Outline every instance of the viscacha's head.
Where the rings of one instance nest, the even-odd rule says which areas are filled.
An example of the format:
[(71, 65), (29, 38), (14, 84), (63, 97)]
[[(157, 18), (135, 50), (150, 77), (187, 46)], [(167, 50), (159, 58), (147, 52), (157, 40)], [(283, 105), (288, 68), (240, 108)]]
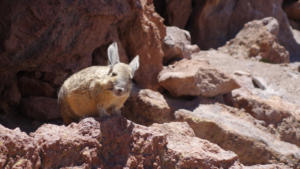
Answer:
[(118, 49), (116, 41), (108, 47), (108, 49), (109, 70), (108, 72), (110, 87), (110, 91), (111, 89), (115, 96), (121, 96), (125, 94), (128, 94), (131, 90), (132, 84), (132, 80), (134, 76), (134, 74), (139, 67), (139, 56), (136, 56), (129, 64), (121, 63), (119, 59)]

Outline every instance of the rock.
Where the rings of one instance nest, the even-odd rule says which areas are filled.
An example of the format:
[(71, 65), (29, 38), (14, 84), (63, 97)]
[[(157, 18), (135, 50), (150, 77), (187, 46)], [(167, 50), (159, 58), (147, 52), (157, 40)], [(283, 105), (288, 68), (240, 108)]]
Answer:
[(153, 2), (155, 6), (156, 11), (165, 19), (165, 23), (166, 25), (180, 27), (178, 28), (184, 29), (187, 23), (192, 12), (192, 1), (190, 0), (186, 0), (182, 1), (178, 0), (153, 0)]
[(11, 108), (14, 107), (19, 104), (21, 98), (21, 94), (17, 84), (17, 80), (15, 78), (11, 78), (12, 74), (10, 73), (0, 73), (0, 77), (1, 81), (0, 86), (0, 110), (4, 112), (10, 111)]
[(43, 168), (56, 168), (65, 167), (86, 166), (90, 168), (97, 166), (103, 167), (99, 158), (100, 154), (99, 150), (102, 148), (99, 142), (101, 135), (100, 124), (94, 120), (90, 118), (85, 120), (78, 124), (73, 124), (67, 127), (65, 126), (60, 126), (49, 124), (45, 124), (32, 134), (31, 135), (37, 143), (36, 147), (39, 151), (42, 159), (42, 164)]
[(259, 164), (250, 166), (245, 166), (242, 164), (238, 162), (237, 161), (234, 165), (229, 168), (230, 169), (292, 169), (292, 168), (288, 166), (281, 163), (277, 164), (267, 164), (263, 165)]
[(284, 7), (283, 8), (287, 15), (290, 19), (297, 20), (299, 21), (300, 19), (300, 1), (298, 0), (299, 1), (294, 1), (288, 4), (284, 5)]
[[(300, 28), (300, 23), (299, 25), (299, 29), (297, 30), (298, 29), (293, 29), (293, 32), (292, 30), (294, 37), (294, 38), (297, 42), (298, 43), (300, 44), (300, 30), (299, 32)], [(294, 62), (296, 60), (295, 58)]]
[(247, 23), (241, 31), (237, 34), (235, 38), (226, 43), (227, 44), (219, 49), (226, 52), (234, 56), (239, 57), (243, 57), (247, 58), (256, 57), (262, 61), (274, 63), (289, 63), (289, 55), (288, 51), (286, 51), (284, 47), (279, 44), (277, 39), (277, 35), (279, 31), (279, 24), (275, 18), (268, 17), (261, 20), (255, 20)]
[(200, 60), (194, 59), (188, 60), (184, 59), (166, 67), (159, 74), (158, 78), (160, 85), (170, 92), (174, 96), (197, 96), (199, 95), (207, 97), (212, 97), (230, 92), (234, 89), (239, 88), (239, 85), (229, 76), (223, 73), (212, 67), (206, 62)]
[(28, 136), (25, 132), (21, 132), (19, 128), (17, 128), (13, 130), (8, 129), (1, 125), (0, 126), (0, 168), (12, 168), (33, 169), (37, 169), (41, 168), (41, 157), (40, 159), (39, 153), (35, 147), (36, 145), (33, 138)]
[[(100, 121), (100, 123), (93, 118), (86, 118), (78, 123), (73, 123), (68, 126), (59, 126), (51, 124), (45, 124), (29, 136), (17, 130), (9, 130), (1, 126), (1, 132), (0, 139), (3, 141), (0, 148), (6, 151), (1, 151), (3, 159), (0, 164), (5, 167), (16, 165), (15, 161), (8, 162), (5, 157), (11, 157), (9, 160), (16, 160), (21, 159), (29, 164), (36, 164), (26, 168), (62, 168), (193, 168), (194, 166), (209, 167), (228, 167), (234, 164), (237, 160), (237, 156), (232, 152), (223, 150), (218, 146), (207, 141), (195, 137), (193, 132), (187, 123), (180, 122), (161, 124), (155, 124), (149, 127), (142, 126), (131, 122), (121, 117), (114, 116), (112, 118)], [(20, 155), (16, 157), (12, 156), (16, 151)], [(24, 154), (22, 148), (27, 148), (26, 154)], [(15, 138), (17, 142), (12, 142), (11, 138)], [(184, 143), (178, 145), (178, 141)], [(26, 156), (29, 160), (25, 161)], [(16, 164), (20, 165), (20, 162)]]
[(180, 168), (184, 169), (193, 168), (228, 168), (236, 162), (238, 157), (234, 153), (230, 151), (226, 151), (220, 148), (220, 147), (205, 140), (195, 137), (194, 133), (187, 123), (173, 122), (172, 123), (158, 124), (154, 124), (149, 128), (154, 128), (160, 132), (158, 133), (163, 133), (167, 135), (167, 150), (163, 158), (164, 162), (163, 168)]
[(252, 82), (255, 87), (263, 90), (266, 90), (267, 88), (266, 82), (260, 77), (253, 76), (252, 78)]
[(100, 123), (92, 118), (86, 118), (77, 124), (73, 123), (66, 127), (47, 124), (39, 128), (35, 133), (31, 134), (38, 144), (38, 148), (41, 153), (42, 158), (44, 159), (42, 165), (46, 168), (70, 167), (81, 166), (86, 166), (86, 168), (123, 168), (121, 167), (135, 168), (139, 167), (146, 168), (152, 168), (155, 163), (160, 166), (161, 165), (160, 158), (166, 144), (166, 140), (164, 135), (139, 125), (132, 123), (121, 117), (114, 117), (109, 119), (105, 120)]
[[(137, 12), (130, 15), (134, 18), (128, 18), (127, 22), (120, 23), (120, 33), (122, 36), (120, 37), (121, 41), (125, 48), (127, 53), (132, 57), (136, 55), (140, 55), (140, 67), (137, 71), (134, 78), (139, 85), (143, 88), (158, 89), (159, 85), (157, 79), (157, 75), (162, 69), (163, 55), (164, 57), (163, 48), (163, 41), (166, 34), (166, 29), (163, 23), (163, 19), (155, 12), (154, 7), (152, 0), (139, 0), (138, 2), (130, 0), (127, 0), (127, 5), (131, 5), (132, 10), (127, 12)], [(118, 9), (118, 7), (115, 8)]]
[[(8, 74), (7, 82), (12, 82), (18, 74), (18, 78), (23, 78), (22, 72), (37, 72), (41, 81), (46, 82), (57, 91), (64, 79), (73, 73), (81, 69), (92, 65), (94, 59), (98, 57), (102, 58), (106, 58), (106, 48), (111, 42), (116, 41), (120, 45), (121, 60), (125, 62), (132, 59), (135, 55), (140, 55), (140, 68), (136, 75), (135, 81), (142, 87), (155, 88), (159, 86), (156, 78), (162, 67), (163, 52), (162, 45), (165, 34), (165, 27), (162, 22), (162, 18), (154, 12), (154, 7), (152, 1), (148, 0), (142, 0), (134, 1), (132, 0), (107, 2), (94, 0), (78, 3), (65, 0), (56, 3), (40, 0), (36, 1), (32, 0), (26, 2), (5, 0), (0, 2), (1, 20), (0, 35), (0, 54), (1, 58), (0, 69), (0, 76)], [(35, 89), (28, 88), (26, 95), (30, 93), (36, 93)], [(7, 83), (10, 87), (12, 83)], [(44, 88), (46, 84), (42, 84)]]
[(249, 165), (282, 162), (292, 167), (297, 168), (300, 160), (300, 149), (295, 145), (281, 141), (271, 134), (267, 133), (264, 129), (259, 126), (255, 120), (247, 115), (246, 113), (226, 106), (216, 104), (214, 105), (201, 105), (196, 109), (193, 112), (185, 110), (180, 110), (174, 113), (177, 120), (188, 122), (198, 137), (205, 139), (217, 144), (224, 149), (234, 151), (239, 157), (240, 161), (244, 164)]
[(248, 113), (252, 115), (256, 119), (264, 121), (265, 125), (266, 126), (271, 129), (271, 131), (276, 133), (282, 140), (292, 143), (300, 147), (300, 107), (283, 100), (279, 97), (274, 96), (267, 99), (262, 98), (253, 94), (239, 90), (232, 92), (232, 100), (233, 106), (244, 110)]
[(283, 164), (267, 164), (265, 165), (261, 165), (245, 166), (242, 168), (246, 169), (290, 169), (292, 168), (288, 166)]
[[(262, 98), (266, 98), (274, 96), (278, 96), (287, 101), (296, 105), (300, 105), (300, 100), (298, 99), (300, 94), (300, 89), (299, 85), (300, 81), (300, 75), (297, 71), (297, 63), (281, 64), (271, 64), (262, 62), (258, 62), (254, 60), (235, 58), (225, 53), (219, 51), (213, 50), (203, 51), (192, 55), (192, 59), (199, 59), (206, 60), (212, 65), (210, 66), (216, 67), (223, 72), (230, 75), (239, 83), (241, 87)], [(252, 77), (260, 77), (264, 80), (267, 85), (267, 90), (262, 90), (254, 86), (252, 81)], [(247, 75), (243, 76), (238, 76), (233, 73), (239, 71), (249, 72), (251, 76)]]
[(23, 76), (18, 81), (18, 85), (20, 90), (23, 97), (34, 96), (41, 96), (52, 97), (56, 97), (56, 90), (48, 83), (33, 79)]
[(200, 50), (197, 45), (191, 45), (191, 38), (189, 32), (178, 28), (176, 27), (167, 27), (166, 31), (167, 35), (164, 39), (164, 51), (165, 55), (164, 57), (164, 61), (163, 61), (165, 65), (173, 61), (178, 60), (185, 58), (190, 58), (191, 54), (200, 51)]
[(185, 1), (179, 0), (166, 0), (166, 10), (167, 20), (167, 24), (170, 25), (178, 27), (182, 29), (185, 28), (185, 27), (192, 12), (192, 0), (183, 0)]
[(171, 114), (171, 110), (163, 95), (156, 91), (155, 91), (148, 89), (140, 89), (134, 88), (129, 98), (126, 102), (124, 107), (122, 110), (122, 114), (127, 118), (135, 122), (140, 124), (144, 124), (148, 125), (154, 123), (161, 123), (170, 121), (173, 119), (173, 115)]
[(27, 98), (23, 98), (21, 101), (21, 108), (23, 111), (27, 116), (37, 120), (52, 120), (60, 118), (60, 112), (58, 108), (57, 101), (56, 99), (47, 97), (31, 97)]
[(201, 49), (205, 49), (216, 48), (224, 45), (227, 41), (231, 39), (241, 30), (245, 23), (257, 19), (259, 19), (271, 16), (277, 19), (280, 26), (279, 28), (278, 39), (279, 43), (285, 47), (289, 52), (292, 58), (298, 58), (300, 52), (300, 48), (298, 43), (294, 40), (287, 17), (285, 13), (282, 8), (282, 0), (273, 0), (257, 1), (247, 0), (243, 1), (235, 0), (224, 1), (216, 0), (212, 0), (208, 1), (195, 1), (193, 11), (188, 25), (186, 26), (191, 33), (192, 37), (192, 41), (198, 44)]
[[(96, 120), (93, 118), (86, 118), (77, 123), (72, 123), (67, 126), (62, 125), (46, 124), (43, 125), (29, 135), (20, 131), (19, 129), (11, 130), (0, 125), (0, 164), (1, 168), (15, 168), (13, 167), (25, 168), (123, 168), (181, 168), (185, 169), (190, 168), (240, 168), (247, 168), (239, 163), (238, 156), (233, 152), (224, 150), (218, 146), (206, 140), (196, 137), (192, 128), (185, 122), (175, 122), (160, 124), (154, 124), (148, 127), (139, 125), (129, 121), (120, 116), (113, 116), (110, 118)], [(261, 167), (284, 166), (283, 165), (272, 165), (260, 165)]]

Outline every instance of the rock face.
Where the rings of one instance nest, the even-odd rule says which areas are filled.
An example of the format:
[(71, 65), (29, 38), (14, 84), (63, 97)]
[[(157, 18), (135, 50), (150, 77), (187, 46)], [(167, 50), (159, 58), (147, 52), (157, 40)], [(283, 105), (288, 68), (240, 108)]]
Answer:
[(298, 0), (299, 1), (294, 1), (284, 6), (284, 10), (287, 14), (287, 15), (290, 19), (297, 20), (299, 21), (300, 19), (300, 1)]
[(218, 146), (207, 141), (202, 139), (196, 138), (192, 129), (186, 123), (172, 122), (174, 123), (162, 124), (155, 124), (150, 128), (154, 128), (160, 132), (167, 135), (167, 150), (164, 159), (164, 168), (181, 168), (185, 169), (192, 168), (228, 168), (234, 164), (237, 160), (237, 156), (232, 152), (223, 150)]
[(244, 28), (237, 34), (235, 38), (227, 42), (225, 46), (221, 47), (221, 51), (226, 52), (236, 57), (243, 57), (248, 58), (255, 57), (262, 61), (274, 63), (289, 63), (289, 53), (284, 47), (279, 44), (277, 40), (277, 36), (279, 31), (279, 24), (275, 18), (268, 17), (261, 20), (257, 20), (249, 22), (250, 23), (245, 24)]
[(249, 92), (246, 92), (245, 89), (242, 89), (232, 92), (233, 98), (232, 102), (234, 106), (238, 108), (243, 109), (257, 119), (263, 121), (264, 125), (270, 129), (272, 133), (276, 133), (281, 140), (292, 143), (300, 147), (300, 110), (299, 106), (297, 106), (281, 99), (280, 97), (276, 96), (271, 97), (267, 99), (261, 98)]
[(39, 154), (38, 150), (37, 152), (36, 144), (33, 138), (28, 136), (25, 132), (21, 132), (19, 128), (12, 130), (6, 128), (1, 125), (0, 126), (0, 167), (3, 168), (12, 168), (37, 169), (41, 167), (41, 160)]
[(167, 27), (166, 32), (166, 36), (164, 39), (164, 43), (163, 47), (165, 56), (164, 57), (163, 61), (164, 65), (171, 63), (172, 61), (179, 60), (185, 58), (190, 58), (191, 54), (200, 51), (199, 47), (196, 45), (191, 45), (191, 37), (189, 32), (178, 28), (176, 27)]
[(21, 93), (21, 97), (38, 96), (55, 98), (57, 90), (65, 79), (73, 73), (85, 67), (95, 64), (106, 64), (107, 57), (106, 53), (107, 47), (110, 43), (114, 41), (118, 42), (122, 61), (126, 62), (136, 55), (140, 55), (140, 61), (141, 67), (137, 73), (135, 79), (140, 86), (154, 89), (158, 87), (158, 83), (156, 78), (162, 67), (162, 61), (163, 55), (162, 43), (165, 36), (165, 26), (163, 25), (161, 17), (154, 12), (154, 6), (150, 1), (144, 0), (135, 1), (131, 0), (106, 2), (102, 1), (93, 1), (71, 2), (66, 0), (55, 3), (51, 1), (13, 1), (5, 0), (0, 2), (1, 18), (0, 54), (1, 58), (0, 67), (0, 76), (6, 82), (0, 84), (0, 88), (1, 98), (14, 95), (15, 100), (9, 100), (1, 101), (1, 109), (12, 106), (18, 105), (20, 101), (20, 97), (15, 97)]
[(29, 136), (17, 130), (9, 130), (1, 126), (1, 133), (0, 137), (1, 145), (1, 156), (0, 164), (2, 168), (10, 168), (14, 167), (29, 168), (62, 168), (66, 167), (89, 168), (172, 168), (192, 168), (196, 167), (211, 168), (228, 168), (236, 164), (238, 160), (236, 154), (230, 151), (225, 151), (218, 146), (207, 141), (196, 137), (193, 131), (187, 123), (176, 122), (163, 124), (154, 124), (153, 126), (147, 127), (135, 124), (121, 117), (114, 117), (99, 122), (91, 118), (86, 118), (77, 124), (73, 123), (67, 127), (48, 124), (43, 125), (35, 132)]
[(178, 27), (182, 29), (185, 27), (188, 22), (190, 16), (192, 12), (192, 0), (183, 0), (185, 1), (179, 0), (154, 0), (154, 4), (157, 12), (166, 19), (165, 20), (166, 25), (174, 26)]
[(52, 98), (46, 97), (28, 97), (30, 98), (26, 98), (22, 99), (20, 104), (23, 112), (24, 113), (29, 117), (39, 120), (51, 120), (58, 119), (60, 118), (60, 114), (57, 103), (57, 100)]
[[(291, 31), (288, 19), (285, 12), (282, 8), (283, 0), (271, 0), (259, 1), (245, 0), (241, 1), (237, 0), (230, 0), (224, 1), (216, 0), (202, 1), (198, 0), (196, 1), (192, 1), (192, 12), (188, 22), (185, 26), (191, 33), (193, 43), (197, 43), (201, 49), (205, 49), (216, 48), (224, 45), (227, 41), (231, 39), (241, 30), (245, 23), (256, 19), (260, 19), (271, 16), (277, 19), (279, 24), (279, 32), (278, 37), (279, 43), (287, 49), (293, 59), (299, 59), (300, 48), (298, 43), (295, 40)], [(296, 6), (300, 1), (294, 2), (288, 6), (289, 8), (288, 16), (292, 17), (295, 16), (300, 16), (294, 14), (300, 8)], [(167, 11), (167, 3), (156, 3), (155, 5), (160, 9), (159, 11)], [(185, 11), (187, 5), (182, 5), (177, 12)], [(163, 13), (163, 17), (168, 21), (168, 14)], [(189, 1), (183, 1), (182, 3), (189, 4)]]
[(232, 90), (238, 88), (239, 86), (234, 80), (227, 75), (219, 71), (212, 67), (206, 62), (200, 60), (194, 59), (189, 60), (185, 59), (180, 61), (166, 67), (161, 71), (158, 77), (160, 85), (170, 92), (173, 96), (199, 96), (199, 95), (207, 97), (212, 97), (223, 94), (228, 93)]
[(169, 106), (166, 100), (163, 95), (156, 91), (155, 91), (148, 89), (139, 89), (135, 88), (132, 92), (131, 96), (130, 96), (122, 110), (122, 114), (129, 119), (139, 124), (143, 124), (148, 125), (154, 123), (161, 123), (170, 121), (174, 119)]
[(253, 120), (245, 113), (243, 113), (229, 107), (220, 105), (219, 106), (213, 105), (201, 105), (193, 111), (180, 110), (175, 113), (176, 119), (188, 122), (193, 129), (196, 135), (201, 138), (206, 139), (221, 146), (223, 148), (233, 151), (238, 154), (240, 159), (243, 164), (261, 164), (279, 162), (283, 162), (295, 168), (299, 167), (300, 153), (300, 149), (295, 145), (280, 141), (275, 137), (256, 126)]

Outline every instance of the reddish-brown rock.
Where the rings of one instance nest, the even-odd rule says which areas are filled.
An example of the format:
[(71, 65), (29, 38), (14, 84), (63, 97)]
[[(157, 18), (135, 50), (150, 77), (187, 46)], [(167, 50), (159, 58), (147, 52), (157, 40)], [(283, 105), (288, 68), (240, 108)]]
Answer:
[(167, 149), (164, 155), (163, 160), (164, 164), (162, 168), (169, 168), (173, 169), (178, 168), (184, 169), (197, 168), (228, 168), (234, 164), (237, 160), (237, 155), (230, 151), (226, 151), (222, 149), (218, 146), (207, 141), (196, 137), (193, 131), (187, 123), (173, 122), (171, 123), (159, 124), (155, 124), (150, 127), (162, 133), (166, 134), (167, 138)]
[(37, 120), (51, 120), (60, 118), (60, 112), (58, 108), (57, 101), (57, 99), (46, 97), (31, 97), (27, 98), (23, 98), (21, 101), (20, 106), (21, 104), (22, 113), (25, 113), (27, 116)]
[(163, 95), (156, 91), (155, 91), (148, 89), (140, 89), (134, 88), (129, 98), (126, 102), (124, 107), (122, 110), (122, 114), (127, 118), (139, 124), (144, 124), (148, 125), (154, 123), (161, 123), (170, 121), (173, 119), (173, 115), (171, 114), (171, 110)]
[(238, 159), (237, 155), (230, 151), (226, 151), (214, 144), (196, 137), (193, 131), (186, 122), (177, 122), (161, 124), (155, 124), (149, 127), (142, 126), (131, 122), (120, 116), (115, 116), (110, 118), (98, 121), (93, 118), (87, 118), (77, 123), (72, 123), (68, 126), (61, 126), (50, 124), (45, 124), (39, 128), (29, 136), (19, 130), (11, 130), (0, 126), (0, 166), (3, 168), (11, 168), (15, 167), (24, 168), (43, 168), (47, 169), (54, 168), (158, 168), (192, 168), (196, 167), (213, 168), (228, 168), (236, 163)]
[(54, 88), (48, 83), (44, 82), (41, 81), (36, 79), (30, 78), (23, 76), (18, 81), (18, 86), (21, 93), (23, 97), (34, 96), (41, 96), (52, 97), (56, 97), (56, 92)]
[(249, 92), (244, 89), (240, 89), (233, 92), (232, 102), (235, 107), (239, 108), (244, 110), (255, 118), (263, 121), (265, 126), (269, 128), (273, 133), (275, 133), (283, 140), (294, 144), (300, 146), (300, 110), (299, 106), (297, 106), (286, 101), (285, 101), (279, 97), (274, 96), (267, 99), (266, 98), (262, 98)]
[(287, 15), (290, 19), (297, 20), (299, 21), (300, 19), (300, 1), (298, 0), (299, 1), (294, 1), (290, 3), (289, 3), (286, 5), (284, 5), (284, 8), (283, 8)]
[(229, 168), (232, 169), (292, 169), (292, 168), (286, 165), (282, 164), (269, 164), (261, 165), (257, 164), (259, 165), (248, 166), (244, 166), (240, 164), (238, 164), (232, 167)]
[[(97, 63), (105, 64), (107, 46), (114, 41), (118, 42), (120, 48), (121, 60), (125, 62), (129, 60), (136, 55), (140, 55), (140, 68), (136, 74), (135, 80), (140, 86), (150, 88), (158, 88), (157, 76), (162, 68), (163, 51), (162, 46), (163, 39), (165, 36), (165, 27), (162, 22), (162, 18), (154, 12), (154, 7), (152, 1), (148, 0), (131, 0), (121, 1), (115, 0), (111, 2), (92, 0), (76, 2), (65, 0), (57, 2), (40, 0), (36, 1), (13, 1), (5, 0), (0, 2), (0, 20), (1, 24), (0, 33), (0, 54), (1, 58), (0, 67), (0, 77), (5, 76), (5, 83), (0, 83), (0, 91), (5, 88), (5, 92), (1, 93), (1, 98), (7, 95), (14, 95), (18, 88), (10, 90), (7, 86), (11, 86), (16, 83), (16, 74), (20, 80), (21, 90), (23, 94), (31, 96), (37, 95), (42, 96), (54, 95), (49, 86), (50, 84), (56, 91), (65, 79), (73, 73), (83, 68), (91, 65)], [(32, 74), (37, 81), (28, 80), (24, 83), (23, 75)], [(4, 102), (2, 108), (10, 105), (9, 100), (11, 97)], [(34, 90), (34, 86), (38, 87)]]
[(37, 169), (41, 168), (41, 160), (39, 154), (39, 153), (36, 148), (36, 144), (33, 138), (28, 136), (25, 132), (21, 132), (19, 128), (12, 130), (8, 129), (1, 125), (0, 126), (0, 168), (7, 169), (12, 168), (33, 169)]
[(224, 149), (234, 151), (239, 157), (242, 163), (248, 165), (282, 162), (290, 166), (295, 168), (299, 167), (300, 155), (300, 149), (295, 145), (285, 142), (279, 140), (276, 136), (269, 133), (261, 126), (260, 126), (258, 121), (254, 119), (246, 113), (229, 107), (217, 104), (212, 104), (208, 105), (201, 105), (191, 113), (191, 111), (181, 110), (174, 113), (177, 120), (188, 122), (198, 137), (205, 139), (217, 144)]
[(142, 126), (133, 123), (121, 117), (113, 117), (109, 119), (104, 120), (100, 123), (92, 118), (86, 118), (77, 124), (73, 123), (68, 126), (44, 125), (31, 135), (36, 140), (44, 168), (76, 167), (83, 168), (120, 168), (124, 167), (135, 168), (139, 167), (146, 168), (151, 168), (155, 166), (155, 162), (159, 167), (161, 164), (160, 160), (166, 144), (166, 140), (164, 135)]
[(192, 0), (165, 0), (166, 2), (166, 8), (167, 24), (169, 25), (178, 27), (184, 29), (192, 12)]
[(276, 19), (271, 17), (269, 17), (261, 20), (257, 20), (249, 22), (245, 25), (241, 31), (237, 34), (235, 38), (227, 42), (225, 46), (221, 47), (220, 49), (225, 52), (236, 57), (241, 57), (248, 58), (255, 57), (260, 60), (267, 62), (276, 63), (289, 63), (289, 53), (284, 47), (279, 44), (277, 40), (277, 36), (279, 29), (279, 25)]
[(239, 85), (229, 76), (225, 74), (210, 66), (207, 62), (195, 59), (188, 60), (184, 59), (175, 63), (164, 68), (159, 74), (158, 78), (160, 85), (170, 92), (174, 96), (199, 96), (199, 95), (207, 97), (212, 97), (230, 92), (234, 89), (239, 88)]
[(231, 39), (241, 30), (245, 23), (253, 20), (271, 16), (277, 19), (279, 24), (279, 32), (278, 37), (279, 43), (285, 47), (289, 52), (292, 58), (298, 58), (299, 56), (300, 48), (299, 43), (296, 42), (291, 31), (287, 16), (286, 15), (282, 8), (282, 0), (267, 0), (261, 1), (243, 0), (245, 1), (233, 0), (222, 1), (218, 0), (211, 0), (207, 1), (195, 1), (195, 6), (192, 13), (188, 27), (191, 33), (193, 42), (198, 44), (201, 49), (217, 48), (224, 45), (227, 41)]
[(176, 60), (179, 60), (185, 58), (190, 58), (191, 54), (200, 51), (199, 47), (196, 45), (191, 45), (191, 38), (189, 32), (178, 28), (176, 27), (167, 27), (166, 32), (166, 36), (164, 39), (164, 43), (163, 47), (164, 51), (164, 57), (163, 61), (165, 65), (170, 63)]
[(192, 12), (192, 0), (153, 0), (156, 10), (162, 17), (164, 17), (166, 25), (180, 27), (178, 28), (184, 29), (188, 22), (190, 16)]

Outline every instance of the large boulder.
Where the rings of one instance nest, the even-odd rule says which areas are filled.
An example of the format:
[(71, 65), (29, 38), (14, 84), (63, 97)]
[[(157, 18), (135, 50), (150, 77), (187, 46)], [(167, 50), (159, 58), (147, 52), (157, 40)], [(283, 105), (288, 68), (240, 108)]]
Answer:
[(192, 0), (153, 0), (156, 10), (159, 14), (165, 18), (165, 23), (166, 25), (180, 27), (178, 28), (184, 29), (187, 23), (192, 12)]
[[(165, 27), (162, 19), (159, 15), (155, 13), (152, 1), (148, 0), (131, 0), (121, 1), (115, 0), (110, 2), (93, 0), (83, 1), (79, 3), (71, 1), (65, 0), (58, 2), (40, 0), (20, 1), (13, 1), (5, 0), (0, 2), (0, 22), (2, 23), (0, 27), (0, 54), (1, 58), (0, 67), (0, 78), (6, 82), (0, 84), (1, 109), (6, 110), (6, 107), (18, 105), (20, 100), (17, 96), (21, 90), (22, 97), (37, 96), (49, 97), (53, 98), (56, 97), (56, 92), (65, 79), (73, 73), (83, 68), (96, 64), (106, 65), (107, 57), (106, 52), (108, 45), (114, 41), (118, 42), (121, 61), (126, 62), (130, 61), (135, 55), (140, 55), (140, 68), (136, 74), (135, 79), (140, 86), (155, 89), (159, 86), (156, 78), (162, 67), (163, 52), (162, 43), (165, 36)], [(19, 83), (20, 90), (17, 88)]]
[(209, 1), (195, 1), (195, 7), (189, 22), (188, 29), (191, 33), (193, 42), (198, 44), (201, 49), (216, 48), (224, 45), (228, 40), (232, 38), (241, 30), (245, 23), (256, 19), (260, 19), (271, 16), (277, 19), (279, 24), (279, 32), (278, 37), (279, 43), (285, 47), (289, 52), (292, 58), (299, 58), (300, 48), (299, 44), (295, 41), (292, 33), (290, 27), (288, 19), (282, 7), (283, 0), (266, 0), (262, 1), (242, 0), (229, 0), (225, 1), (215, 0), (211, 0)]
[(180, 29), (176, 27), (172, 26), (173, 27), (167, 27), (166, 32), (166, 36), (164, 39), (164, 46), (163, 44), (164, 54), (165, 54), (163, 60), (164, 65), (171, 63), (173, 61), (179, 60), (185, 58), (190, 58), (191, 54), (193, 53), (201, 51), (197, 45), (191, 45), (191, 37), (189, 32), (185, 30)]
[(293, 1), (283, 6), (285, 7), (283, 8), (289, 18), (295, 20), (300, 21), (300, 2), (299, 0), (297, 1)]
[(286, 166), (273, 164), (269, 165), (245, 166), (239, 162), (239, 157), (231, 151), (224, 150), (217, 145), (203, 139), (196, 137), (194, 130), (185, 122), (175, 122), (160, 124), (154, 124), (148, 127), (136, 124), (120, 116), (112, 116), (114, 117), (103, 119), (86, 118), (77, 123), (71, 123), (69, 126), (49, 124), (45, 124), (41, 126), (34, 132), (28, 135), (19, 129), (11, 130), (0, 125), (0, 168), (17, 168), (32, 169), (43, 168), (47, 169), (54, 168), (76, 168), (80, 169), (93, 168), (163, 168), (168, 168), (173, 169), (180, 168), (184, 169), (195, 168), (228, 168), (232, 169), (263, 168), (270, 169), (274, 167), (286, 168)]
[(41, 168), (41, 159), (39, 155), (39, 153), (36, 147), (36, 144), (33, 138), (29, 136), (24, 132), (23, 132), (18, 128), (17, 128), (13, 130), (8, 129), (1, 125), (0, 126), (0, 168), (12, 168), (33, 169), (37, 169)]
[(228, 53), (236, 57), (240, 57), (249, 58), (254, 57), (265, 62), (278, 63), (289, 63), (289, 52), (282, 46), (278, 42), (277, 37), (279, 30), (279, 25), (276, 19), (271, 17), (269, 17), (261, 20), (257, 20), (249, 22), (245, 25), (241, 31), (237, 34), (235, 38), (227, 42), (225, 46), (221, 47), (220, 50)]
[(61, 117), (57, 102), (57, 100), (53, 98), (45, 97), (33, 97), (35, 96), (32, 97), (24, 98), (21, 100), (20, 107), (22, 109), (22, 113), (23, 113), (29, 117), (34, 119), (43, 121), (44, 120), (53, 120), (58, 119)]
[(196, 137), (193, 131), (187, 123), (177, 122), (171, 122), (173, 123), (159, 124), (155, 124), (150, 127), (153, 128), (159, 132), (166, 134), (167, 138), (167, 150), (164, 157), (164, 164), (163, 168), (179, 168), (183, 169), (196, 168), (228, 168), (236, 162), (238, 158), (235, 153), (221, 149), (220, 147), (207, 141)]
[(160, 93), (159, 92), (148, 89), (142, 89), (134, 88), (129, 98), (126, 102), (124, 107), (122, 109), (122, 115), (123, 115), (127, 118), (139, 124), (143, 124), (148, 125), (154, 123), (162, 123), (170, 121), (174, 118), (171, 112), (171, 109), (168, 104), (164, 96)]
[(219, 167), (228, 168), (238, 163), (238, 158), (236, 154), (230, 151), (223, 150), (218, 146), (205, 140), (196, 137), (193, 131), (187, 123), (178, 122), (161, 124), (155, 124), (149, 127), (142, 126), (131, 122), (120, 116), (115, 116), (111, 118), (98, 121), (92, 118), (87, 118), (77, 123), (73, 123), (68, 126), (61, 126), (50, 124), (45, 124), (39, 128), (29, 136), (18, 129), (14, 130), (7, 129), (0, 125), (0, 150), (0, 164), (1, 168), (24, 168), (26, 169), (33, 168), (90, 168), (187, 168), (201, 167), (206, 168), (217, 168)]
[(242, 163), (247, 165), (271, 163), (278, 162), (282, 162), (295, 168), (299, 167), (300, 155), (300, 149), (295, 145), (281, 141), (271, 134), (265, 131), (258, 121), (253, 118), (246, 113), (227, 106), (217, 104), (211, 105), (201, 105), (193, 111), (182, 110), (178, 110), (175, 114), (176, 119), (188, 122), (193, 129), (196, 135), (201, 138), (206, 139), (221, 146), (222, 148), (233, 151), (238, 155)]
[(174, 96), (199, 96), (199, 95), (207, 97), (212, 97), (230, 92), (234, 89), (239, 88), (239, 86), (231, 77), (224, 73), (212, 67), (206, 62), (201, 60), (193, 59), (187, 60), (189, 59), (184, 59), (175, 63), (164, 68), (160, 73), (158, 77), (159, 83), (163, 87)]
[(280, 139), (294, 144), (300, 147), (300, 107), (294, 104), (288, 102), (284, 100), (277, 96), (267, 97), (269, 98), (263, 98), (250, 92), (245, 89), (238, 89), (232, 93), (232, 99), (231, 101), (233, 106), (244, 110), (255, 118), (259, 120), (263, 121), (264, 125), (273, 133), (276, 133)]

